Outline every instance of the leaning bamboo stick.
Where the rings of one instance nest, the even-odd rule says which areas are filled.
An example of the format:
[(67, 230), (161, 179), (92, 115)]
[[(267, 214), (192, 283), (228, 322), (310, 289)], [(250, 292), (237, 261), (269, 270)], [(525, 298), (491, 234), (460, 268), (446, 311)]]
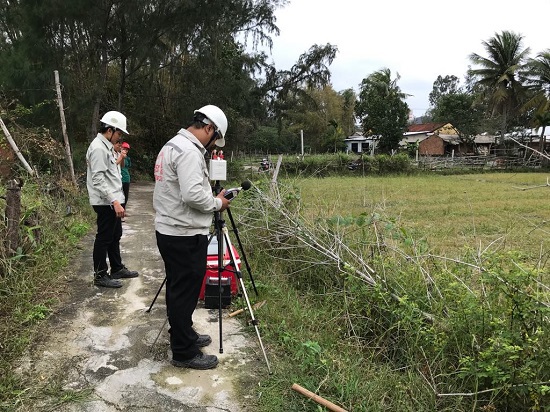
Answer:
[[(246, 310), (244, 309), (239, 309), (235, 311), (230, 313), (228, 316), (228, 317), (232, 317), (244, 312)], [(259, 302), (252, 306), (254, 310), (261, 308), (266, 302), (265, 300), (260, 302)]]
[(34, 175), (35, 173), (33, 169), (31, 167), (27, 162), (23, 155), (20, 151), (12, 137), (10, 133), (2, 119), (0, 117), (0, 126), (2, 129), (10, 145), (21, 162), (30, 175)]
[(306, 389), (295, 383), (292, 385), (292, 389), (305, 396), (313, 400), (319, 404), (327, 408), (331, 411), (336, 412), (347, 412), (346, 410), (323, 398)]

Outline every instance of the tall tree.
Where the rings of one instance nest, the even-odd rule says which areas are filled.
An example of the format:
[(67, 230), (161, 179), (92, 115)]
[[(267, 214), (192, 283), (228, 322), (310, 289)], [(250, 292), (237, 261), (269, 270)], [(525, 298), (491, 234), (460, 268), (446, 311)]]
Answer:
[(245, 115), (257, 110), (261, 97), (251, 73), (262, 65), (265, 56), (246, 53), (241, 43), (250, 35), (257, 42), (270, 43), (270, 34), (279, 32), (275, 24), (274, 9), (284, 3), (280, 0), (213, 0), (199, 6), (185, 0), (73, 0), (60, 7), (58, 0), (39, 1), (11, 1), (1, 5), (0, 32), (0, 84), (8, 90), (19, 90), (17, 98), (27, 105), (51, 98), (53, 70), (58, 68), (69, 103), (68, 122), (76, 125), (68, 129), (85, 130), (83, 124), (96, 126), (100, 111), (122, 109), (129, 114), (134, 129), (152, 136), (163, 135), (180, 124), (168, 119), (181, 119), (182, 113), (191, 113), (193, 109), (208, 101), (231, 108), (232, 121), (237, 120), (242, 110)]
[(340, 125), (342, 128), (345, 135), (348, 136), (355, 134), (356, 129), (355, 106), (357, 101), (357, 97), (353, 89), (347, 89), (339, 93), (343, 99), (343, 111), (341, 120)]
[(470, 55), (470, 59), (476, 68), (470, 69), (469, 74), (475, 78), (474, 83), (479, 86), (487, 103), (491, 115), (500, 115), (500, 131), (502, 143), (511, 119), (519, 112), (525, 92), (521, 75), (527, 60), (530, 49), (522, 47), (523, 36), (509, 31), (504, 31), (500, 33), (495, 33), (495, 36), (482, 43), (488, 56), (484, 57), (474, 53)]
[(409, 108), (405, 100), (407, 94), (403, 93), (397, 83), (400, 78), (398, 74), (395, 79), (391, 79), (391, 72), (387, 67), (373, 73), (363, 80), (360, 86), (360, 91), (357, 105), (356, 106), (356, 113), (361, 121), (363, 129), (365, 135), (373, 135), (379, 137), (379, 149), (384, 152), (388, 153), (398, 148), (399, 142), (402, 138), (408, 121)]
[(312, 99), (308, 92), (317, 88), (322, 88), (330, 83), (331, 74), (329, 68), (337, 53), (337, 48), (329, 43), (323, 46), (314, 45), (306, 52), (301, 55), (296, 63), (288, 70), (277, 71), (274, 67), (266, 67), (266, 80), (260, 88), (261, 93), (266, 96), (269, 107), (272, 114), (277, 120), (281, 129), (284, 121), (287, 117), (288, 111), (292, 109), (297, 98), (304, 99)]
[(433, 84), (433, 88), (429, 95), (429, 101), (431, 106), (436, 106), (437, 102), (442, 96), (450, 94), (455, 94), (460, 91), (459, 80), (457, 76), (451, 75), (447, 75), (443, 77), (439, 74), (437, 78)]
[[(303, 129), (305, 141), (310, 149), (317, 151), (334, 151), (335, 145), (334, 139), (336, 130), (342, 135), (340, 139), (342, 144), (345, 138), (343, 130), (339, 125), (344, 119), (344, 109), (345, 101), (341, 94), (336, 92), (330, 85), (320, 88), (311, 88), (304, 93), (296, 98), (293, 108), (286, 113), (287, 118), (289, 123), (287, 129), (297, 136)], [(327, 144), (327, 139), (330, 140)]]
[(483, 116), (483, 112), (479, 107), (475, 105), (475, 96), (464, 92), (457, 92), (443, 95), (438, 99), (435, 106), (432, 110), (433, 121), (438, 122), (450, 122), (457, 130), (459, 134), (459, 138), (464, 142), (473, 145), (474, 137), (480, 130), (481, 123)]

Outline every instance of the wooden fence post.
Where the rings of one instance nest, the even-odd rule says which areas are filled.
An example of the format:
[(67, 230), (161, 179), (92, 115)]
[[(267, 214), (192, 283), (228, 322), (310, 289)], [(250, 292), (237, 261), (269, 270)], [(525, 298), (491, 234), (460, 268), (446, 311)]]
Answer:
[(71, 151), (69, 140), (67, 133), (66, 123), (64, 113), (64, 109), (59, 78), (59, 74), (57, 70), (55, 70), (54, 73), (57, 95), (58, 107), (59, 109), (63, 136), (64, 140), (66, 155), (67, 162), (69, 167), (72, 181), (75, 187), (77, 187), (77, 183), (74, 169)]
[(11, 255), (15, 254), (19, 246), (20, 240), (20, 232), (19, 225), (21, 214), (21, 189), (22, 183), (15, 179), (8, 181), (6, 197), (6, 208), (7, 230), (6, 244), (8, 253)]

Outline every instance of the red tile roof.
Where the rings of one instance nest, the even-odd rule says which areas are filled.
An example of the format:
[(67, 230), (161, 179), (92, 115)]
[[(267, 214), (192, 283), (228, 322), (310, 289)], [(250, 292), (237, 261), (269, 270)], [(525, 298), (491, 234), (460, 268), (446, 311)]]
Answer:
[(410, 132), (426, 132), (431, 133), (442, 127), (446, 125), (448, 123), (426, 123), (422, 124), (413, 124), (409, 125), (407, 131)]

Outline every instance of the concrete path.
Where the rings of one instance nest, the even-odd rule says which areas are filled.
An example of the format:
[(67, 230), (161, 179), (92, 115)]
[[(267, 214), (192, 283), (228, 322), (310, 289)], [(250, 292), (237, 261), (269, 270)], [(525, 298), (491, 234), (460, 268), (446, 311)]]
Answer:
[(218, 355), (220, 363), (216, 369), (205, 371), (182, 369), (171, 366), (167, 327), (162, 328), (166, 318), (166, 312), (163, 288), (150, 314), (146, 312), (164, 279), (164, 267), (156, 246), (154, 231), (152, 200), (153, 184), (132, 184), (121, 244), (123, 261), (128, 268), (141, 272), (139, 278), (123, 280), (124, 286), (119, 289), (106, 289), (92, 286), (92, 248), (94, 233), (84, 238), (71, 266), (76, 271), (66, 274), (67, 288), (61, 307), (44, 325), (42, 339), (31, 349), (19, 367), (21, 374), (30, 374), (40, 386), (52, 385), (73, 391), (90, 390), (87, 396), (59, 404), (59, 399), (45, 397), (37, 400), (33, 405), (23, 405), (19, 411), (88, 411), (93, 412), (128, 411), (225, 411), (229, 412), (253, 411), (258, 381), (268, 373), (254, 330), (244, 330), (240, 320), (226, 317), (229, 310), (224, 311), (222, 334), (223, 354), (218, 353), (220, 348), (218, 310), (206, 310), (200, 302), (193, 319), (198, 332), (212, 335), (213, 343), (205, 349), (205, 353)]

